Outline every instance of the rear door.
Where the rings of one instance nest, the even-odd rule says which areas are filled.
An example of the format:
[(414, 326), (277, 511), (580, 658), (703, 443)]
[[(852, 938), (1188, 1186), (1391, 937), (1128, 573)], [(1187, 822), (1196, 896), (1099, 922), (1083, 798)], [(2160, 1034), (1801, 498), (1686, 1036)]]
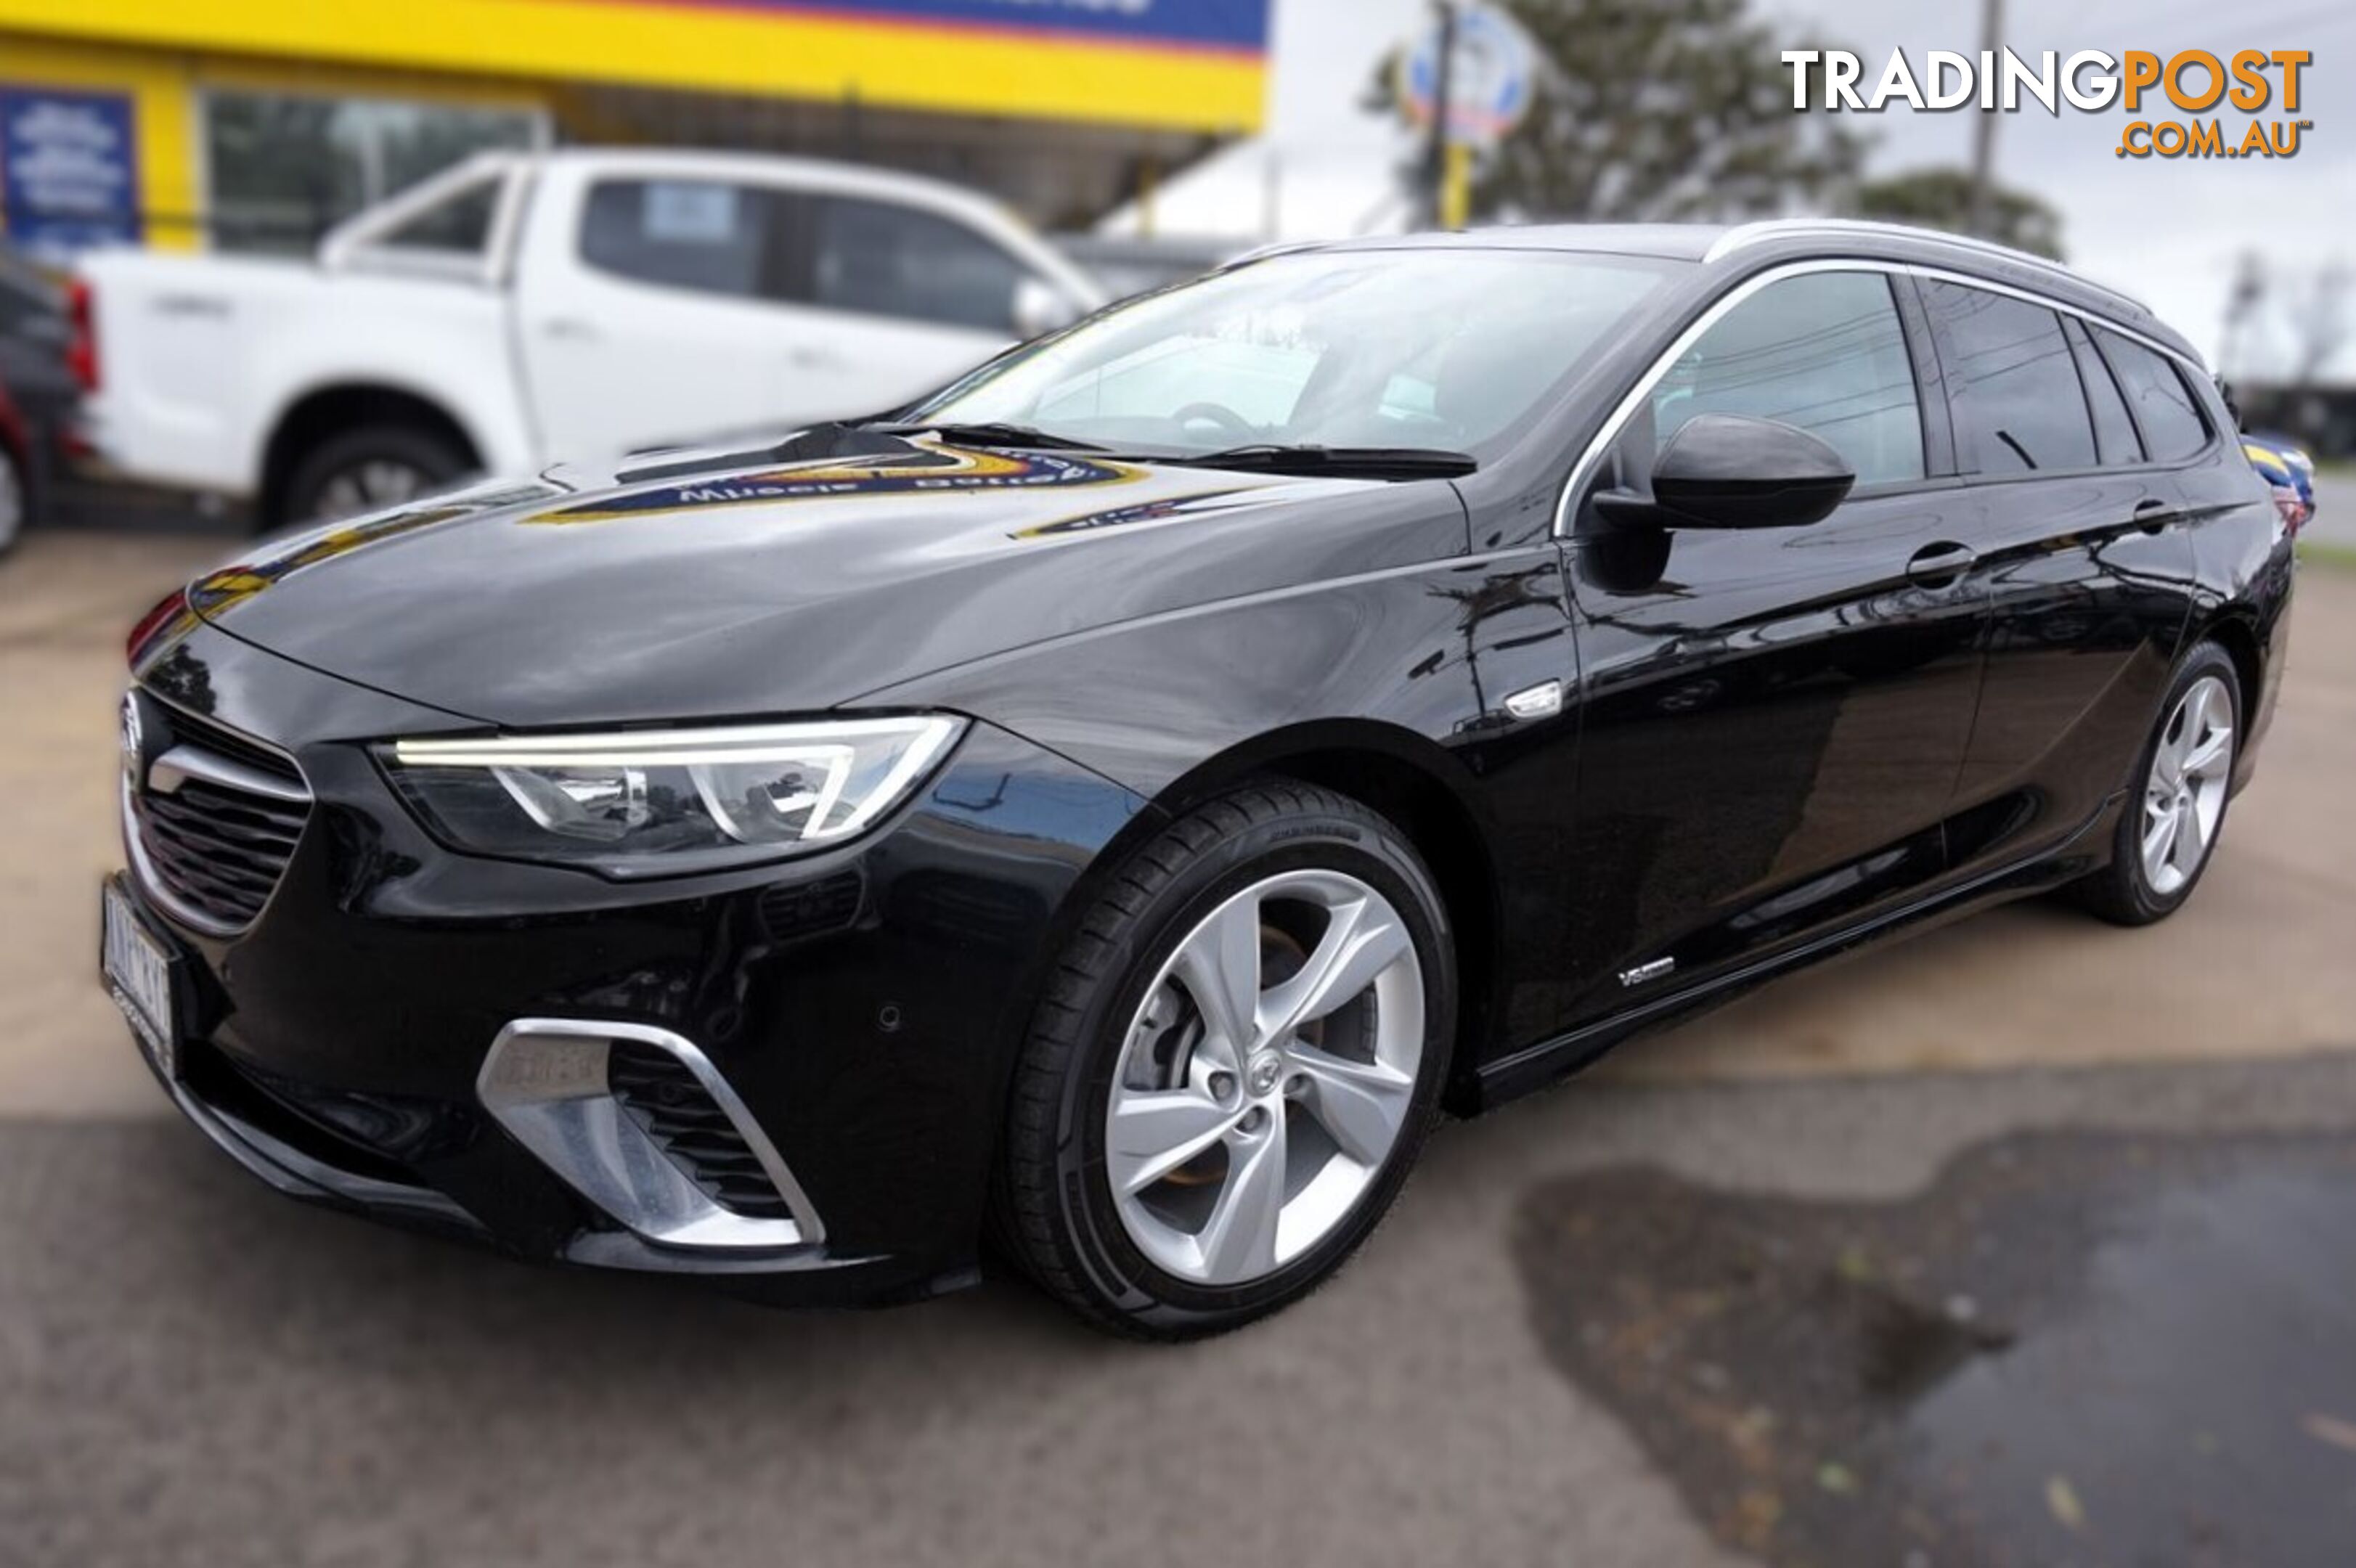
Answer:
[(1959, 527), (1976, 557), (1972, 579), (1989, 597), (1991, 616), (1983, 697), (1960, 778), (1950, 841), (1960, 874), (2052, 848), (2085, 826), (2123, 782), (2167, 682), (2186, 620), (2192, 559), (2177, 483), (2148, 450), (2112, 368), (2088, 338), (2085, 322), (2030, 297), (1945, 279), (1919, 281), (1947, 392), (1958, 467), (1968, 481)]
[(1955, 531), (1958, 486), (1935, 477), (1946, 465), (1946, 432), (1918, 338), (1901, 330), (1901, 295), (1882, 270), (1818, 263), (1744, 297), (1673, 360), (1620, 437), (1596, 485), (1644, 484), (1651, 457), (1686, 420), (1705, 411), (1771, 418), (1814, 431), (1843, 453), (1859, 477), (1848, 501), (1814, 527), (1738, 530), (1630, 528), (1602, 520), (1582, 496), (1566, 563), (1578, 607), (1582, 692), (1572, 983), (1561, 1023), (1571, 1028), (1650, 995), (1663, 995), (1867, 916), (1935, 880), (1945, 865), (1940, 826), (1969, 736), (1977, 687), (1985, 592), (1968, 583)]

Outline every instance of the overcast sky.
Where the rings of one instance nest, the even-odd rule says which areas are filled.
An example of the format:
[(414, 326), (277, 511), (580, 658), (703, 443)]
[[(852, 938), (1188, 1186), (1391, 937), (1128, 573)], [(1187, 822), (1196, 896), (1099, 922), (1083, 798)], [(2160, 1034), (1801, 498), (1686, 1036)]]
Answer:
[[(2314, 51), (2297, 117), (2316, 122), (2292, 160), (2126, 159), (2115, 155), (2123, 112), (2048, 113), (2037, 105), (2002, 118), (1997, 144), (1999, 179), (2039, 194), (2065, 215), (2064, 241), (2072, 265), (2139, 294), (2213, 357), (2236, 253), (2256, 244), (2284, 270), (2310, 273), (2331, 255), (2356, 255), (2356, 0), (2009, 0), (2006, 43), (2032, 59), (2037, 50), (2211, 49), (2307, 48)], [(1163, 190), (1155, 216), (1161, 231), (1258, 235), (1272, 208), (1284, 237), (1319, 237), (1399, 226), (1391, 170), (1405, 148), (1403, 133), (1355, 108), (1378, 59), (1429, 16), (1428, 0), (1277, 0), (1269, 135), (1229, 151)], [(1779, 48), (1828, 41), (1859, 52), (1870, 80), (1898, 47), (1918, 69), (1928, 49), (1977, 50), (1977, 0), (1752, 0), (1754, 12), (1775, 22)], [(1973, 115), (1916, 112), (1902, 107), (1858, 119), (1877, 136), (1874, 172), (1968, 161)], [(2229, 132), (2247, 121), (2228, 113)]]

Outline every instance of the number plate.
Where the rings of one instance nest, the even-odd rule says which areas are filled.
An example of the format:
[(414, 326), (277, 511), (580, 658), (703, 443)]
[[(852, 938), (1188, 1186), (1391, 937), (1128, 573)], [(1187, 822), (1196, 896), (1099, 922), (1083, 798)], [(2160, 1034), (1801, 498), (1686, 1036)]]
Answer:
[(111, 880), (102, 888), (102, 974), (111, 993), (157, 1070), (167, 1080), (176, 1077), (177, 1036), (173, 997), (172, 955), (147, 930), (128, 897)]

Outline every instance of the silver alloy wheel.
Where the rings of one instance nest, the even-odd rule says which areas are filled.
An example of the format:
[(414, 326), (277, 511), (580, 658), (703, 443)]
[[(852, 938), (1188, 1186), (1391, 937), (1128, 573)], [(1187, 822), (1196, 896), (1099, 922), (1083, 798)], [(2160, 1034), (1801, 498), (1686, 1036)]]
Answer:
[(13, 458), (5, 450), (0, 450), (0, 550), (5, 550), (14, 542), (23, 528), (27, 510), (27, 490)]
[(2221, 677), (2205, 676), (2189, 688), (2172, 713), (2158, 744), (2144, 796), (2140, 859), (2151, 891), (2163, 898), (2175, 895), (2197, 875), (2212, 844), (2224, 806), (2233, 758), (2233, 709), (2232, 698)]
[(412, 500), (427, 489), (429, 483), (424, 473), (411, 464), (395, 459), (371, 459), (335, 471), (320, 490), (314, 522), (337, 521)]
[(1195, 1284), (1233, 1287), (1268, 1275), (1333, 1232), (1374, 1184), (1398, 1144), (1413, 1100), (1424, 1042), (1425, 995), (1421, 967), (1409, 930), (1390, 901), (1362, 880), (1335, 870), (1302, 869), (1269, 877), (1228, 899), (1188, 933), (1148, 988), (1120, 1051), (1107, 1110), (1107, 1177), (1127, 1235), (1161, 1270)]

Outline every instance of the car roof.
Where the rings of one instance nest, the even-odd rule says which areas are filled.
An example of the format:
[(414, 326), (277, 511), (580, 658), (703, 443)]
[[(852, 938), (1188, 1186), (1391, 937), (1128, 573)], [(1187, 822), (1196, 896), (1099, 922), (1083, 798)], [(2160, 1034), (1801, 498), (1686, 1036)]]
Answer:
[(1795, 219), (1732, 225), (1700, 223), (1557, 223), (1357, 239), (1332, 243), (1269, 247), (1246, 261), (1282, 251), (1443, 249), (1570, 251), (1650, 257), (1695, 262), (1731, 280), (1773, 264), (1806, 260), (1858, 259), (1936, 268), (2040, 294), (2153, 337), (2198, 367), (2202, 361), (2190, 343), (2132, 294), (2092, 280), (2052, 260), (1981, 240), (1907, 225), (1842, 219)]

